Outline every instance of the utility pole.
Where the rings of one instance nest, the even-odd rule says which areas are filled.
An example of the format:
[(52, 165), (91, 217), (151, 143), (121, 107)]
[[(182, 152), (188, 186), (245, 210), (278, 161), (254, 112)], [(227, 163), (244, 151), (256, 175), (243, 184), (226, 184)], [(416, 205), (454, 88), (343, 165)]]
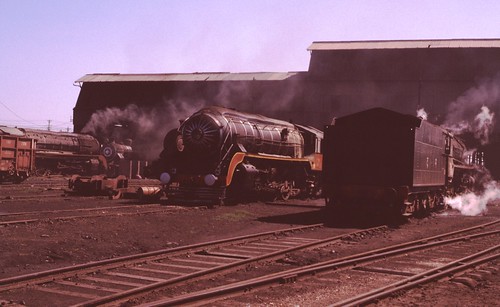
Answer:
[(49, 118), (48, 123), (47, 130), (50, 131), (51, 131), (51, 121)]

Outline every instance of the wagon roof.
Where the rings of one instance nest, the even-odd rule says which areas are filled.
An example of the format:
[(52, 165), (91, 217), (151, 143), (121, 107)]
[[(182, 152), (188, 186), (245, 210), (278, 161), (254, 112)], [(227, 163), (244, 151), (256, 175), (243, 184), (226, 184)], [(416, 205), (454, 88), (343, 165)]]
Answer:
[(17, 128), (12, 127), (0, 126), (0, 134), (7, 135), (19, 136), (23, 136), (25, 135), (24, 132)]
[(364, 126), (370, 123), (376, 124), (379, 123), (396, 123), (397, 125), (411, 127), (420, 127), (422, 119), (412, 115), (404, 114), (398, 112), (383, 108), (374, 108), (363, 111), (345, 116), (335, 119), (335, 125), (349, 125), (353, 124), (357, 125), (360, 124)]

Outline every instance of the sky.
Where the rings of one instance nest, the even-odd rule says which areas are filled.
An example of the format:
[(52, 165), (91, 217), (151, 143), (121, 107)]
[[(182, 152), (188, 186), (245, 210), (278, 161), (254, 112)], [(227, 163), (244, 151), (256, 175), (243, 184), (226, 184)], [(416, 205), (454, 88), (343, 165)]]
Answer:
[(315, 41), (395, 40), (404, 39), (500, 38), (500, 1), (496, 0), (370, 0), (316, 0), (312, 1), (284, 0), (169, 0), (145, 0), (139, 1), (115, 0), (0, 0), (0, 125), (47, 129), (58, 131), (72, 131), (71, 118), (80, 90), (73, 82), (86, 74), (101, 73), (180, 73), (207, 72), (264, 72), (308, 71), (310, 56), (307, 48)]

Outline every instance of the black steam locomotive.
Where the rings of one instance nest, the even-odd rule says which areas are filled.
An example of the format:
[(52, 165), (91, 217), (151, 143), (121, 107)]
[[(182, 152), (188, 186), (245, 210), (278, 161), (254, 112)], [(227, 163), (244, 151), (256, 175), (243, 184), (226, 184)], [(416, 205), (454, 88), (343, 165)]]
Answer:
[(164, 192), (170, 200), (201, 201), (211, 204), (220, 204), (225, 200), (252, 199), (265, 197), (287, 199), (291, 197), (300, 197), (319, 196), (321, 191), (319, 181), (322, 164), (320, 149), (323, 133), (316, 129), (258, 115), (240, 112), (227, 108), (212, 106), (200, 110), (182, 122), (179, 128), (169, 132), (164, 139), (164, 148), (157, 163), (161, 171), (160, 179), (163, 185)]
[[(31, 162), (28, 168), (20, 165), (27, 165), (22, 161), (27, 160), (20, 155), (22, 152), (13, 147), (14, 151), (18, 152), (19, 157), (15, 157), (9, 158), (10, 151), (3, 151), (0, 160), (4, 161), (9, 164), (9, 171), (2, 178), (12, 177), (22, 179), (34, 174), (36, 175), (61, 174), (67, 175), (72, 174), (88, 175), (101, 174), (106, 174), (113, 176), (120, 161), (128, 154), (132, 153), (132, 148), (130, 144), (118, 144), (114, 142), (110, 142), (102, 144), (94, 137), (90, 135), (75, 133), (55, 132), (31, 129), (0, 126), (0, 133), (5, 139), (9, 138), (23, 140), (29, 140), (33, 145), (29, 146), (32, 151), (30, 155)], [(28, 151), (22, 154), (27, 155)]]
[(475, 155), (464, 157), (467, 149), (463, 142), (444, 129), (414, 116), (402, 114), (382, 108), (375, 108), (336, 119), (331, 125), (325, 127), (323, 177), (323, 190), (327, 208), (338, 213), (363, 213), (374, 212), (387, 214), (408, 215), (429, 210), (443, 204), (443, 198), (454, 193), (459, 193), (472, 187), (476, 170), (474, 163), (481, 165), (483, 157)]

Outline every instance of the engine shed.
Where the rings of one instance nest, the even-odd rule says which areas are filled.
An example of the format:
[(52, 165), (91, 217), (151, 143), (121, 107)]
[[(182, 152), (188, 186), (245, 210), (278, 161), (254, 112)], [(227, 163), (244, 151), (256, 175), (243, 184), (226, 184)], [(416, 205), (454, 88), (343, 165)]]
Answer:
[[(307, 49), (311, 55), (308, 70), (297, 72), (259, 72), (251, 73), (207, 72), (187, 74), (88, 74), (74, 82), (82, 88), (74, 109), (74, 132), (81, 132), (95, 112), (109, 108), (123, 109), (131, 105), (165, 114), (165, 128), (159, 128), (164, 133), (179, 124), (176, 121), (205, 106), (218, 105), (321, 128), (336, 118), (370, 108), (381, 107), (408, 114), (416, 114), (416, 110), (423, 108), (429, 115), (428, 121), (441, 125), (448, 121), (473, 120), (482, 105), (488, 106), (493, 113), (500, 114), (500, 98), (497, 91), (500, 86), (500, 39), (446, 39), (441, 40), (342, 41), (313, 42)], [(500, 126), (496, 125), (496, 135), (485, 149), (487, 166), (500, 177), (500, 162), (488, 161), (488, 156), (500, 154)]]
[(347, 42), (315, 42), (307, 49), (312, 52), (308, 74), (312, 91), (318, 96), (316, 100), (320, 102), (324, 109), (340, 116), (360, 111), (375, 106), (385, 107), (398, 111), (413, 114), (419, 108), (425, 108), (430, 115), (429, 120), (439, 124), (446, 119), (449, 105), (468, 92), (486, 83), (500, 82), (500, 40), (489, 39), (481, 40), (424, 40)]

